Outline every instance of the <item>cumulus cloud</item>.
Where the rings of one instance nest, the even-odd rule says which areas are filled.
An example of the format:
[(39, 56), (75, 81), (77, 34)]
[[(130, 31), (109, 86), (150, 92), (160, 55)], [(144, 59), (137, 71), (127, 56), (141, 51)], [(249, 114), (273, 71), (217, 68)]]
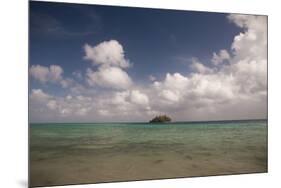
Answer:
[(39, 65), (32, 65), (30, 68), (30, 73), (31, 77), (32, 77), (37, 80), (41, 82), (41, 83), (52, 82), (58, 82), (62, 80), (63, 69), (60, 66), (56, 65), (50, 65), (50, 67), (47, 67)]
[(47, 106), (49, 109), (54, 110), (57, 108), (57, 102), (54, 100), (50, 100), (49, 102), (48, 100)]
[(144, 93), (136, 89), (132, 90), (106, 92), (94, 95), (76, 95), (56, 96), (48, 94), (44, 92), (40, 89), (32, 89), (30, 97), (30, 103), (31, 107), (30, 109), (31, 119), (41, 121), (46, 121), (51, 119), (51, 121), (64, 121), (65, 119), (73, 121), (93, 121), (93, 117), (97, 121), (103, 121), (106, 116), (108, 121), (118, 121), (130, 120), (131, 116), (133, 116), (140, 119), (135, 119), (136, 121), (141, 119), (151, 113), (148, 96)]
[(218, 54), (214, 52), (213, 55), (212, 59), (211, 61), (215, 64), (213, 65), (217, 65), (224, 62), (225, 61), (230, 59), (230, 56), (227, 50), (223, 49), (221, 50), (220, 50)]
[(72, 86), (76, 84), (74, 80), (70, 78), (64, 78), (66, 79), (61, 79), (60, 83), (63, 88), (70, 88), (68, 87)]
[(135, 119), (135, 121), (141, 120), (149, 115), (151, 115), (152, 110), (151, 112), (149, 97), (144, 92), (137, 89), (132, 89), (134, 90), (119, 91), (105, 94), (105, 95), (99, 98), (99, 107), (100, 105), (99, 111), (100, 115), (106, 115), (108, 119), (109, 118), (112, 118), (113, 121), (120, 120), (125, 120), (132, 121), (131, 117), (133, 116)]
[(49, 95), (45, 93), (40, 89), (33, 89), (30, 95), (30, 97), (33, 101), (41, 103), (46, 102), (49, 98), (50, 100), (50, 95)]
[(209, 68), (203, 64), (196, 58), (192, 58), (191, 60), (192, 64), (190, 66), (191, 69), (196, 72), (204, 74), (206, 73), (210, 73), (214, 71), (210, 68)]
[(231, 60), (230, 70), (234, 77), (235, 76), (237, 84), (241, 85), (241, 90), (245, 92), (252, 93), (259, 91), (263, 92), (267, 92), (267, 21), (265, 16), (238, 15), (229, 15), (228, 19), (233, 22), (238, 26), (244, 29), (246, 31), (235, 36), (232, 46), (234, 56)]
[(97, 71), (93, 71), (92, 69), (88, 68), (86, 74), (86, 79), (87, 83), (91, 86), (97, 86), (106, 88), (121, 89), (127, 89), (132, 85), (132, 81), (128, 74), (122, 69), (130, 67), (129, 60), (125, 59), (123, 47), (118, 41), (114, 40), (105, 41), (100, 43), (93, 47), (86, 43), (84, 47), (85, 54), (84, 59), (89, 60), (93, 63), (91, 64), (98, 66)]
[(77, 71), (79, 70), (72, 72), (72, 75), (79, 80), (82, 80), (83, 78), (81, 71)]
[(138, 105), (144, 106), (148, 106), (149, 104), (149, 99), (145, 94), (140, 92), (141, 91), (136, 90), (132, 90), (131, 92), (130, 99), (132, 102)]
[(179, 93), (177, 91), (167, 90), (163, 90), (162, 92), (161, 90), (160, 96), (164, 97), (165, 100), (168, 100), (168, 102), (178, 102), (180, 98)]
[(30, 69), (30, 75), (34, 78), (38, 80), (43, 83), (47, 82), (49, 78), (49, 69), (50, 68), (39, 65), (32, 65)]
[(90, 86), (94, 86), (97, 85), (101, 87), (119, 89), (124, 89), (129, 88), (132, 84), (131, 78), (129, 77), (127, 73), (118, 67), (104, 67), (102, 66), (95, 72), (90, 69), (87, 69), (87, 74), (86, 72), (87, 80), (87, 81)]
[(179, 73), (174, 73), (172, 76), (169, 72), (168, 74), (167, 72), (165, 80), (161, 82), (154, 82), (153, 85), (153, 89), (157, 90), (153, 93), (158, 93), (158, 97), (160, 97), (159, 99), (163, 98), (163, 101), (159, 101), (162, 103), (170, 103), (174, 104), (179, 101), (182, 96), (187, 88), (187, 87), (189, 83), (189, 79), (185, 77)]
[(49, 74), (50, 80), (54, 81), (58, 81), (62, 79), (62, 76), (63, 70), (60, 66), (56, 65), (51, 65), (49, 68)]
[(221, 74), (212, 74), (194, 73), (188, 76), (181, 75), (180, 73), (175, 73), (172, 75), (168, 73), (165, 79), (161, 82), (154, 82), (152, 90), (156, 90), (151, 93), (158, 93), (155, 106), (157, 106), (159, 112), (161, 109), (170, 108), (182, 110), (182, 108), (195, 108), (198, 106), (202, 106), (202, 99), (207, 106), (209, 102), (220, 103), (226, 100), (231, 100), (237, 90), (234, 85), (233, 87), (234, 82), (233, 78), (220, 73)]
[(75, 96), (68, 95), (64, 97), (57, 96), (51, 95), (47, 93), (40, 89), (32, 89), (30, 96), (30, 111), (31, 119), (41, 121), (56, 121), (65, 120), (65, 118), (74, 118), (71, 120), (75, 121), (75, 118), (79, 118), (83, 117), (89, 113), (94, 106), (92, 102), (94, 100), (90, 97), (83, 96), (79, 95)]
[(148, 78), (150, 81), (155, 81), (156, 79), (156, 77), (152, 75), (149, 75)]
[(108, 40), (110, 41), (105, 41), (95, 46), (92, 46), (88, 44), (85, 44), (84, 47), (85, 54), (84, 59), (89, 60), (91, 61), (93, 65), (98, 65), (115, 66), (123, 68), (126, 68), (130, 66), (129, 60), (125, 59), (125, 57), (123, 47), (118, 41), (114, 40)]
[(231, 46), (231, 47), (236, 58), (235, 60), (240, 59), (253, 59), (258, 60), (263, 59), (267, 59), (267, 18), (264, 16), (242, 15), (234, 14), (230, 14), (228, 17), (229, 20), (245, 30), (245, 32), (241, 32), (241, 33), (234, 37), (234, 40)]
[(68, 88), (76, 84), (74, 80), (71, 78), (64, 78), (63, 75), (63, 68), (58, 65), (50, 65), (49, 67), (38, 65), (32, 65), (29, 70), (30, 74), (31, 77), (36, 80), (43, 84), (49, 83), (62, 85), (60, 86), (63, 88)]

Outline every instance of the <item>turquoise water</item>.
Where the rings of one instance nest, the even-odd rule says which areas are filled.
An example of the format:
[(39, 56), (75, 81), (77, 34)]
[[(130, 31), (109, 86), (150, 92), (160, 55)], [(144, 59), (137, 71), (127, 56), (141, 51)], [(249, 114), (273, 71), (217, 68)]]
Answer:
[(30, 170), (31, 186), (42, 186), (55, 185), (120, 181), (198, 176), (260, 172), (267, 172), (267, 120), (253, 120), (251, 121), (237, 121), (203, 122), (153, 124), (143, 123), (97, 123), (85, 124), (81, 123), (61, 124), (30, 124)]

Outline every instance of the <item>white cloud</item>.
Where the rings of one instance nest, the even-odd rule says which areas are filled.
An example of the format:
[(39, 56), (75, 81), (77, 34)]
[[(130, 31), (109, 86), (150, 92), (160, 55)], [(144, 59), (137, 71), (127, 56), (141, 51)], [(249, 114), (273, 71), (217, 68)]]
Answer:
[(178, 105), (181, 100), (183, 100), (183, 98), (185, 94), (188, 89), (189, 82), (190, 82), (188, 77), (186, 77), (179, 73), (175, 73), (173, 74), (167, 73), (165, 78), (162, 82), (158, 81), (153, 83), (150, 94), (152, 99), (151, 101), (155, 101), (154, 105), (159, 106), (158, 112), (162, 108), (166, 108), (167, 106), (165, 105), (170, 105), (174, 106)]
[(105, 41), (93, 47), (87, 44), (84, 46), (85, 54), (84, 59), (91, 60), (94, 65), (98, 65), (97, 71), (93, 71), (92, 69), (88, 68), (86, 74), (86, 79), (87, 83), (91, 86), (98, 86), (106, 88), (119, 89), (127, 89), (132, 85), (132, 81), (128, 74), (122, 69), (129, 67), (129, 60), (125, 59), (124, 52), (122, 45), (118, 41), (114, 40)]
[(90, 122), (93, 118), (97, 121), (105, 117), (112, 121), (128, 119), (129, 120), (131, 116), (142, 118), (147, 116), (147, 112), (150, 111), (149, 102), (148, 96), (144, 93), (136, 89), (132, 90), (120, 91), (113, 91), (105, 92), (100, 94), (88, 96), (84, 95), (78, 95), (74, 96), (69, 94), (64, 97), (54, 96), (48, 94), (43, 92), (43, 91), (39, 89), (37, 90), (32, 90), (30, 97), (30, 102), (31, 106), (30, 111), (32, 115), (32, 119), (40, 119), (41, 121), (45, 118), (52, 118), (52, 121), (63, 121), (66, 119), (74, 121), (85, 121), (89, 120)]
[(245, 31), (236, 36), (235, 37), (231, 47), (232, 47), (234, 53), (236, 57), (235, 62), (238, 58), (241, 59), (253, 59), (258, 60), (263, 59), (267, 59), (267, 20), (266, 16), (241, 15), (235, 14), (230, 14), (228, 17), (229, 20), (245, 30)]
[(31, 77), (43, 84), (49, 83), (62, 85), (60, 86), (63, 88), (68, 88), (71, 86), (77, 85), (77, 83), (71, 78), (64, 78), (63, 75), (63, 69), (58, 65), (51, 65), (48, 67), (43, 66), (39, 65), (32, 65), (29, 70)]
[(214, 52), (213, 55), (212, 59), (211, 61), (215, 64), (213, 65), (218, 65), (224, 62), (225, 61), (230, 59), (230, 56), (227, 50), (223, 49), (221, 50), (220, 50), (218, 54)]
[(220, 73), (214, 74), (205, 75), (199, 74), (194, 75), (190, 78), (190, 82), (189, 87), (190, 85), (190, 90), (189, 94), (199, 99), (205, 98), (206, 99), (211, 99), (218, 102), (222, 100), (229, 99), (231, 99), (237, 91), (237, 90), (233, 77), (230, 75), (225, 74), (221, 72)]
[(73, 118), (72, 120), (75, 121), (76, 117), (78, 119), (85, 116), (90, 114), (89, 113), (94, 107), (93, 98), (89, 97), (78, 95), (74, 97), (70, 95), (63, 97), (57, 96), (53, 96), (44, 92), (40, 89), (32, 89), (30, 96), (30, 114), (32, 119), (35, 120), (39, 119), (39, 121), (45, 120), (50, 121), (57, 121)]
[(167, 72), (164, 84), (165, 87), (173, 89), (181, 90), (185, 88), (186, 88), (186, 87), (188, 83), (188, 79), (189, 78), (185, 77), (179, 73), (175, 73), (171, 75), (172, 74), (168, 73)]
[(82, 80), (83, 78), (81, 71), (74, 71), (72, 74), (73, 76), (79, 80)]
[(191, 60), (192, 64), (190, 66), (191, 69), (196, 72), (204, 74), (207, 73), (211, 73), (213, 70), (209, 68), (203, 64), (196, 58), (192, 58)]
[(267, 91), (267, 20), (265, 16), (238, 15), (228, 15), (228, 19), (233, 22), (238, 26), (246, 30), (235, 37), (232, 46), (233, 52), (235, 56), (231, 60), (232, 64), (230, 68), (233, 75), (236, 79), (236, 83), (240, 85), (243, 92), (252, 93), (252, 94), (258, 91), (262, 93)]
[(49, 69), (50, 68), (39, 65), (32, 65), (30, 69), (30, 75), (34, 78), (38, 80), (43, 83), (47, 82), (49, 78)]
[(89, 60), (94, 64), (92, 65), (98, 65), (115, 66), (123, 68), (126, 68), (130, 66), (129, 60), (125, 59), (125, 57), (123, 47), (118, 41), (114, 40), (108, 40), (110, 41), (105, 41), (95, 46), (94, 47), (88, 44), (84, 45), (85, 54), (84, 59)]
[(60, 66), (56, 65), (51, 65), (49, 69), (49, 76), (50, 80), (54, 81), (54, 82), (62, 80), (62, 76), (63, 70)]
[(40, 89), (32, 89), (30, 96), (31, 99), (37, 102), (42, 103), (46, 102), (47, 100), (51, 98), (51, 96), (45, 93)]
[(91, 86), (97, 85), (101, 87), (117, 89), (124, 89), (129, 88), (132, 84), (131, 78), (130, 78), (126, 72), (121, 69), (117, 67), (103, 67), (103, 66), (99, 68), (98, 71), (94, 72), (90, 69), (87, 69), (87, 74), (86, 72), (87, 80), (88, 84)]
[(70, 78), (65, 78), (67, 79), (61, 79), (60, 83), (63, 88), (69, 88), (71, 86), (75, 85), (75, 81), (74, 80)]
[(100, 113), (104, 114), (106, 111), (105, 115), (109, 118), (113, 118), (113, 121), (119, 119), (123, 120), (125, 119), (130, 120), (132, 116), (136, 118), (135, 120), (142, 119), (145, 117), (147, 117), (147, 113), (151, 111), (149, 98), (146, 93), (137, 89), (132, 89), (134, 90), (129, 90), (118, 92), (112, 92), (111, 94), (102, 96), (99, 100), (100, 104)]
[(163, 98), (171, 102), (178, 102), (180, 98), (179, 94), (173, 91), (169, 90), (163, 90), (160, 94), (160, 96), (165, 97)]
[(54, 82), (58, 82), (62, 80), (63, 69), (60, 66), (56, 65), (50, 65), (50, 67), (47, 67), (39, 65), (32, 65), (30, 68), (30, 73), (31, 77), (32, 77), (37, 80), (41, 82), (42, 83), (51, 82), (56, 83)]
[(92, 108), (81, 108), (76, 111), (76, 115), (83, 116), (87, 115), (88, 113), (91, 109)]
[(142, 93), (138, 90), (132, 90), (131, 93), (130, 100), (134, 103), (138, 105), (144, 106), (148, 106), (149, 104), (149, 100), (147, 96), (143, 93)]
[(150, 81), (155, 81), (156, 79), (156, 77), (152, 75), (149, 75), (148, 78)]
[(153, 88), (157, 90), (151, 93), (158, 93), (159, 98), (154, 100), (160, 101), (164, 104), (169, 104), (173, 106), (178, 106), (183, 105), (187, 101), (193, 100), (193, 104), (194, 103), (199, 100), (205, 99), (212, 100), (219, 102), (223, 100), (230, 99), (234, 96), (234, 92), (237, 92), (237, 87), (233, 84), (235, 83), (233, 77), (220, 73), (216, 74), (212, 74), (194, 73), (189, 76), (184, 76), (179, 73), (174, 73), (173, 75), (167, 74), (165, 79), (161, 82), (154, 82)]
[(50, 100), (49, 102), (48, 100), (47, 106), (50, 110), (54, 110), (57, 109), (57, 102), (54, 100)]
[(126, 103), (128, 101), (126, 101), (129, 95), (129, 92), (127, 91), (121, 91), (123, 92), (118, 92), (114, 93), (113, 97), (112, 98), (112, 103), (116, 105), (122, 105)]

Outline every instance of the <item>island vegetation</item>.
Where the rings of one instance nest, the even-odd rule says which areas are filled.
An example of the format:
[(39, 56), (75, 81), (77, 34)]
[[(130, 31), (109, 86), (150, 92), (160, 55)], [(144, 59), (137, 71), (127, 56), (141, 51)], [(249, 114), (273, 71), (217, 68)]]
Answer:
[(166, 115), (160, 115), (153, 118), (153, 119), (148, 122), (150, 123), (160, 123), (171, 122), (171, 118)]

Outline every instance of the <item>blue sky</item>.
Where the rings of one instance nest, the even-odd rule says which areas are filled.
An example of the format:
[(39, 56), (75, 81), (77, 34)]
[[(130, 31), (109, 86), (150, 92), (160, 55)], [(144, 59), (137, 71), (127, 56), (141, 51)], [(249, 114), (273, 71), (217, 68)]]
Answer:
[[(170, 10), (149, 9), (92, 5), (85, 5), (62, 3), (30, 2), (30, 33), (29, 37), (30, 43), (30, 67), (39, 65), (48, 68), (52, 65), (58, 65), (62, 70), (61, 76), (55, 81), (40, 81), (39, 74), (32, 72), (30, 82), (30, 91), (37, 89), (53, 97), (52, 98), (78, 95), (71, 92), (72, 87), (62, 87), (54, 82), (66, 79), (71, 79), (73, 85), (84, 87), (84, 92), (80, 92), (79, 95), (95, 98), (99, 98), (100, 96), (89, 96), (89, 93), (97, 93), (101, 94), (106, 91), (114, 96), (121, 92), (131, 93), (136, 90), (143, 94), (151, 101), (150, 91), (145, 90), (153, 85), (155, 81), (163, 83), (167, 80), (167, 74), (175, 75), (176, 73), (191, 80), (199, 66), (207, 68), (209, 74), (221, 75), (223, 65), (218, 66), (214, 62), (214, 53), (218, 54), (223, 49), (228, 56), (221, 61), (224, 66), (238, 63), (236, 59), (244, 58), (238, 48), (233, 47), (235, 42), (234, 37), (242, 33), (246, 34), (251, 26), (249, 21), (264, 24), (264, 20), (262, 16), (235, 17), (231, 18), (228, 14)], [(90, 67), (92, 73), (104, 71), (104, 66), (98, 64), (96, 58), (85, 59), (85, 45), (87, 44), (93, 47), (110, 40), (115, 41), (121, 46), (124, 53), (124, 58), (131, 65), (127, 68), (117, 67), (127, 75), (133, 84), (123, 91), (117, 90), (107, 87), (103, 87), (95, 81), (92, 85), (87, 82), (87, 71)], [(52, 116), (45, 118), (37, 114), (40, 118), (35, 117), (33, 121), (72, 121), (66, 117), (61, 118)], [(149, 108), (155, 113), (160, 112), (157, 106), (153, 111), (153, 104), (149, 104)], [(263, 113), (254, 113), (248, 117), (264, 116), (264, 106)], [(83, 121), (95, 121), (88, 117), (78, 117)], [(113, 119), (117, 117), (97, 117), (98, 120)], [(120, 116), (116, 119), (125, 121), (129, 118)], [(177, 118), (181, 119), (188, 115), (183, 114)], [(178, 105), (173, 105), (168, 108), (175, 109)], [(79, 72), (79, 78), (73, 75)], [(143, 120), (138, 115), (136, 119)], [(249, 58), (254, 54), (249, 53)], [(186, 100), (188, 95), (183, 95)], [(214, 119), (219, 118), (214, 115)]]

